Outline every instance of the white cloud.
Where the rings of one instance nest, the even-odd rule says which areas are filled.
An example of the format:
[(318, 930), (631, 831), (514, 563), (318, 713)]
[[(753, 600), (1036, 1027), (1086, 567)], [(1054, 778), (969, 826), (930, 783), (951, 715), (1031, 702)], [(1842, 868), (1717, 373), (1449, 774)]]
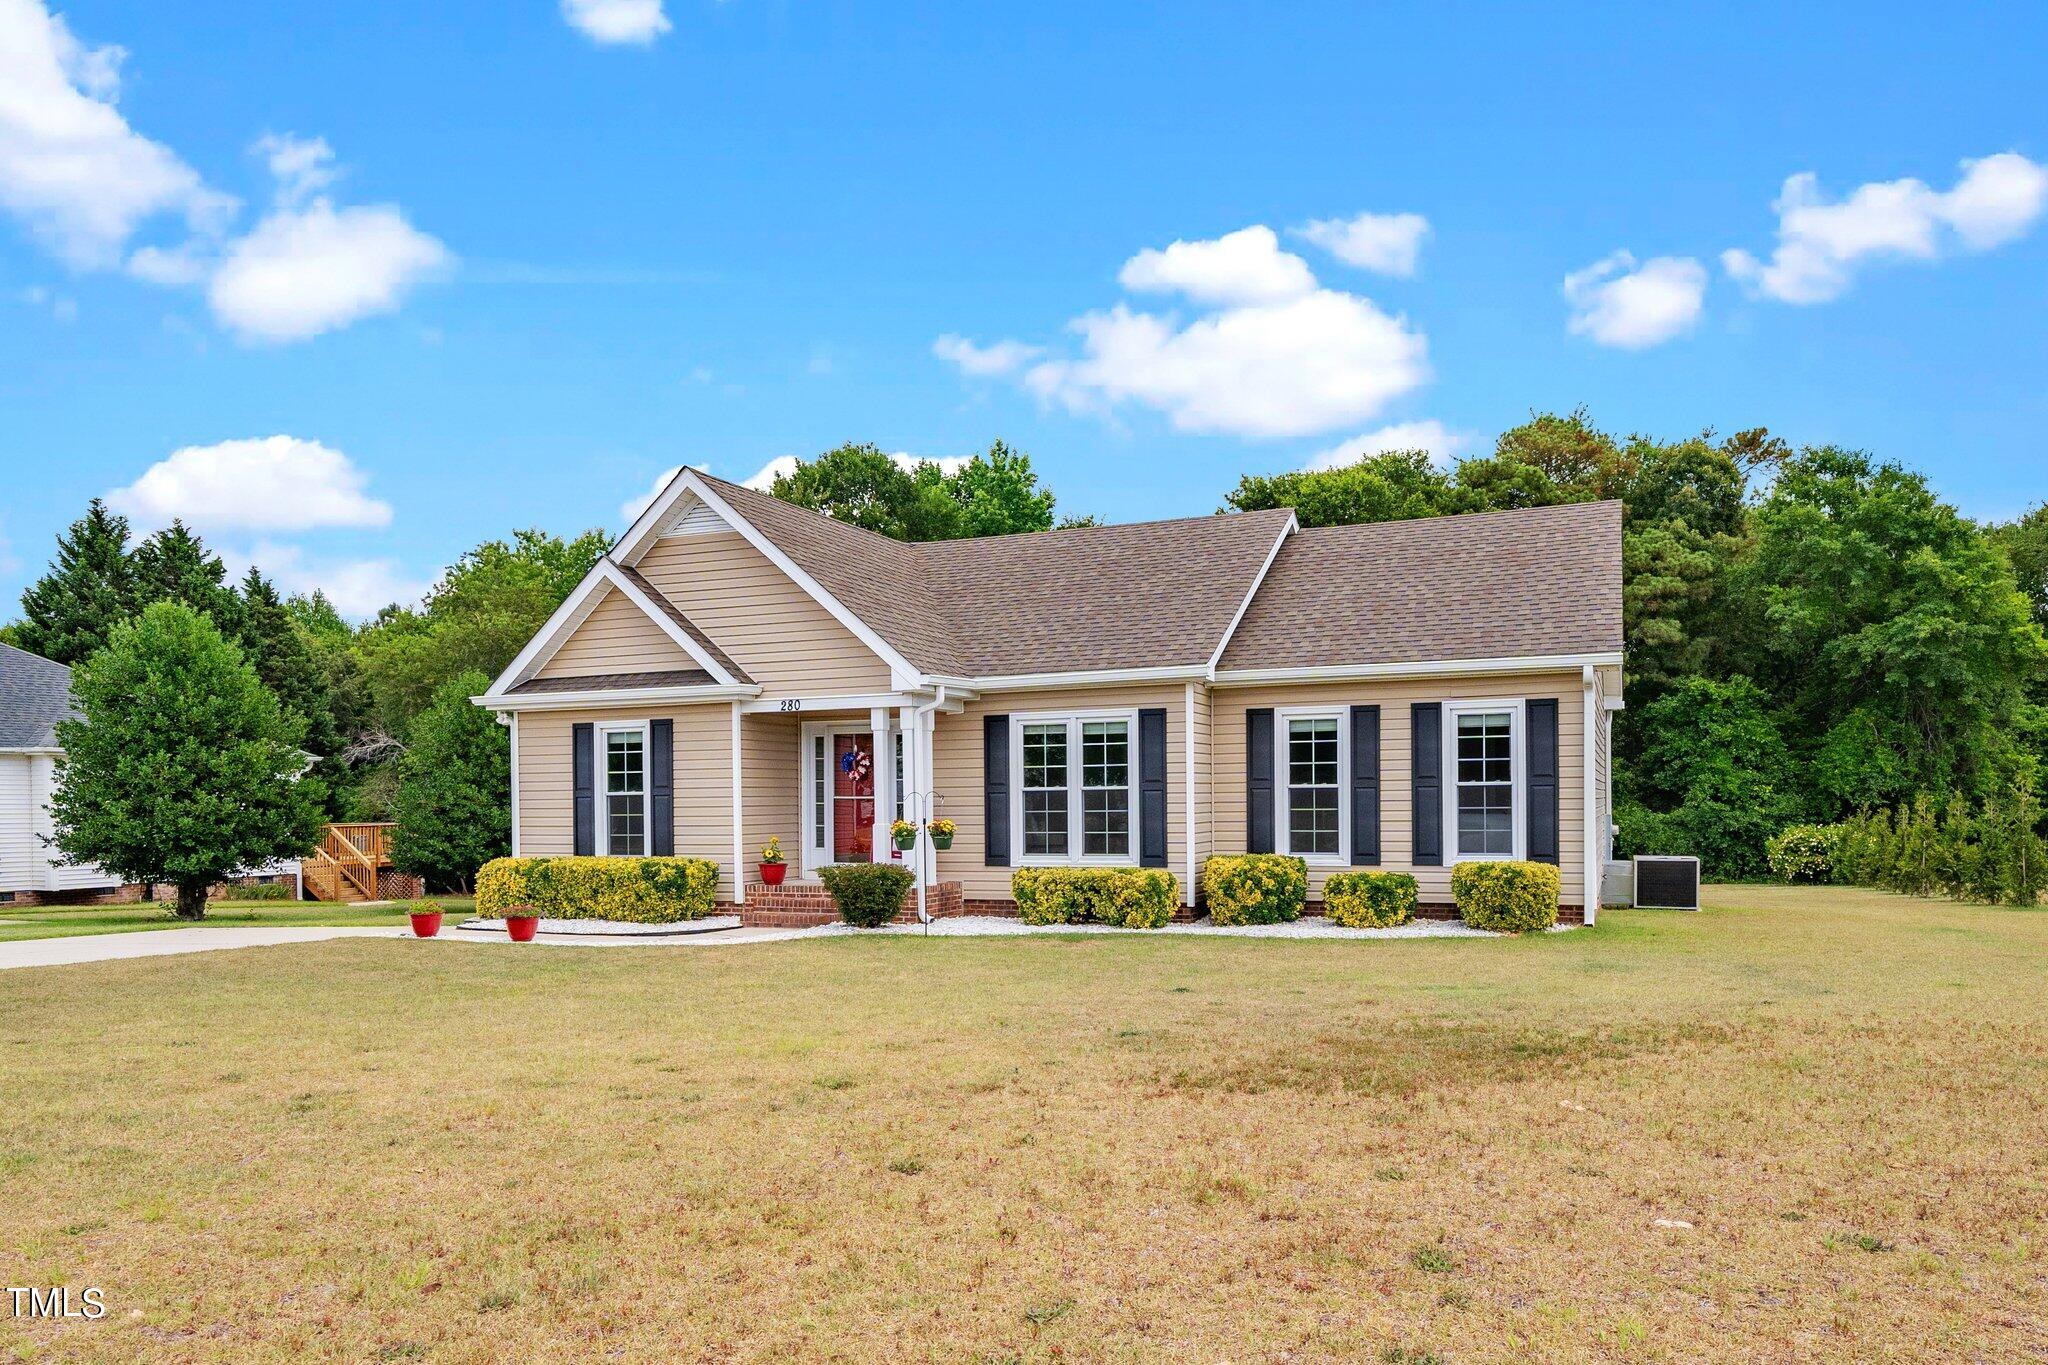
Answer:
[(253, 563), (287, 595), (323, 592), (345, 618), (367, 620), (388, 604), (415, 605), (432, 586), (432, 582), (408, 572), (394, 559), (309, 560), (298, 545), (261, 540), (245, 551), (223, 546), (219, 553), (232, 574), (239, 575)]
[(742, 481), (744, 487), (768, 493), (776, 481), (795, 473), (798, 463), (797, 456), (785, 455), (772, 459), (753, 475)]
[(1386, 314), (1367, 298), (1320, 286), (1301, 258), (1281, 251), (1271, 229), (1257, 225), (1211, 241), (1176, 242), (1164, 250), (1145, 250), (1126, 262), (1118, 278), (1128, 290), (1173, 290), (1213, 306), (1194, 318), (1136, 310), (1124, 303), (1085, 314), (1068, 324), (1080, 339), (1079, 354), (1030, 360), (1044, 349), (1008, 339), (983, 347), (949, 333), (934, 343), (934, 352), (972, 374), (1017, 373), (1018, 382), (1041, 399), (1081, 413), (1108, 414), (1129, 402), (1161, 412), (1178, 430), (1260, 437), (1300, 436), (1339, 429), (1372, 418), (1393, 398), (1428, 380), (1427, 339), (1402, 317)]
[(0, 0), (0, 205), (17, 216), (62, 259), (76, 268), (106, 268), (118, 263), (123, 246), (144, 222), (161, 214), (180, 214), (195, 231), (216, 227), (233, 208), (234, 200), (205, 186), (198, 174), (171, 150), (135, 132), (114, 106), (124, 50), (115, 46), (87, 47), (39, 0)]
[(1989, 250), (2025, 235), (2048, 209), (2048, 169), (2014, 152), (1961, 162), (1962, 174), (1950, 191), (1936, 191), (1916, 178), (1866, 183), (1840, 201), (1827, 201), (1813, 172), (1788, 177), (1773, 207), (1779, 218), (1778, 243), (1768, 262), (1740, 249), (1722, 253), (1723, 267), (1754, 294), (1798, 305), (1835, 300), (1851, 286), (1856, 268), (1867, 260), (1934, 260), (1953, 246), (1968, 251)]
[[(743, 486), (763, 492), (770, 492), (776, 480), (794, 474), (799, 462), (796, 456), (784, 455), (772, 459), (754, 474), (743, 481)], [(924, 457), (901, 451), (891, 453), (890, 458), (899, 467), (907, 472), (914, 471), (921, 463), (934, 463), (946, 475), (955, 474), (971, 460), (972, 456), (940, 457)]]
[(333, 150), (324, 138), (302, 138), (292, 134), (267, 134), (255, 143), (251, 150), (263, 158), (277, 185), (277, 199), (282, 204), (299, 204), (310, 195), (330, 185), (336, 177)]
[(1071, 326), (1083, 338), (1080, 358), (1044, 361), (1025, 372), (1029, 389), (1076, 412), (1105, 411), (1129, 400), (1159, 411), (1179, 430), (1274, 437), (1314, 434), (1368, 419), (1392, 399), (1427, 380), (1426, 341), (1400, 318), (1387, 315), (1363, 297), (1323, 289), (1287, 302), (1228, 309), (1182, 326), (1174, 319), (1116, 307), (1079, 318)]
[(1314, 220), (1297, 230), (1299, 235), (1353, 267), (1399, 277), (1410, 277), (1416, 272), (1421, 246), (1430, 229), (1427, 219), (1416, 213), (1381, 215), (1367, 212), (1348, 219)]
[(1574, 334), (1587, 335), (1600, 345), (1630, 349), (1646, 348), (1671, 339), (1694, 327), (1701, 313), (1707, 281), (1706, 267), (1692, 258), (1662, 257), (1639, 263), (1626, 249), (1614, 252), (1588, 268), (1565, 275), (1562, 291), (1574, 310), (1568, 328)]
[(562, 0), (562, 14), (571, 25), (599, 44), (648, 44), (671, 30), (672, 25), (664, 13), (662, 0)]
[(1163, 249), (1145, 249), (1127, 261), (1118, 275), (1119, 284), (1133, 292), (1178, 292), (1207, 304), (1251, 304), (1280, 302), (1309, 294), (1317, 284), (1304, 260), (1281, 250), (1273, 230), (1258, 224), (1211, 240), (1176, 241)]
[(302, 208), (281, 203), (246, 236), (232, 243), (208, 287), (208, 301), (217, 319), (247, 341), (292, 341), (311, 337), (373, 315), (395, 311), (410, 288), (446, 268), (453, 258), (442, 242), (413, 228), (396, 206), (335, 208), (327, 199), (317, 199)]
[(1429, 419), (1388, 425), (1345, 441), (1312, 457), (1304, 467), (1306, 471), (1325, 471), (1356, 463), (1368, 457), (1395, 451), (1422, 450), (1439, 466), (1447, 466), (1466, 443), (1465, 438), (1450, 431), (1438, 420)]
[(383, 527), (392, 520), (391, 505), (367, 495), (368, 476), (344, 454), (317, 442), (279, 434), (268, 438), (229, 440), (212, 445), (183, 447), (151, 467), (135, 483), (108, 493), (108, 505), (133, 519), (142, 530), (160, 527), (177, 518), (197, 528), (299, 531), (327, 527)]
[(1043, 348), (1012, 340), (999, 341), (984, 347), (965, 337), (949, 333), (940, 336), (933, 344), (932, 351), (935, 356), (955, 365), (964, 374), (976, 377), (993, 377), (1012, 373), (1043, 353)]

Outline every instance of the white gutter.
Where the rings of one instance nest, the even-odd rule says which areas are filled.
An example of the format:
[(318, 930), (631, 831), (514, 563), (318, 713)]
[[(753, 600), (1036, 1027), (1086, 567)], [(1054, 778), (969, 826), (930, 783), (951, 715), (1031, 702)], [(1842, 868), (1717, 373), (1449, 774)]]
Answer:
[(755, 686), (657, 687), (528, 693), (481, 694), (469, 699), (478, 706), (502, 713), (570, 709), (651, 703), (683, 705), (695, 703), (750, 700), (759, 696), (761, 688)]
[(1385, 678), (1482, 676), (1509, 673), (1577, 670), (1583, 667), (1618, 665), (1624, 661), (1620, 651), (1539, 656), (1515, 656), (1462, 660), (1422, 660), (1390, 663), (1221, 670), (1213, 681), (1220, 686), (1238, 686), (1266, 683), (1332, 681)]

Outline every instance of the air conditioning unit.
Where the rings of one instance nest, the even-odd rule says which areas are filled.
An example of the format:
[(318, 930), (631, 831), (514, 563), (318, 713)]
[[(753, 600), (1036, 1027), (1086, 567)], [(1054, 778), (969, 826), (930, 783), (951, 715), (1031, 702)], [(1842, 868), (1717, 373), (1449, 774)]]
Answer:
[(1638, 908), (1654, 908), (1696, 911), (1700, 908), (1699, 858), (1688, 856), (1639, 856), (1633, 858), (1634, 906)]

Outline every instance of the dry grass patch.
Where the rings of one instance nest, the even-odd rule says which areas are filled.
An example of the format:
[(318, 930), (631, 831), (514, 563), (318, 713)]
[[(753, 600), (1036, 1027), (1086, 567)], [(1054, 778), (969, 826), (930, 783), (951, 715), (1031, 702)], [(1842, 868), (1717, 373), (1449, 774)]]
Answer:
[(0, 1324), (0, 1348), (56, 1359), (1010, 1360), (2015, 1359), (2043, 1350), (2044, 1030), (2048, 916), (1848, 893), (1735, 888), (1703, 915), (1614, 914), (1594, 931), (1510, 940), (872, 939), (701, 949), (541, 950), (366, 940), (5, 974), (0, 980), (0, 1237), (9, 1282), (103, 1286), (113, 1313), (104, 1324)]

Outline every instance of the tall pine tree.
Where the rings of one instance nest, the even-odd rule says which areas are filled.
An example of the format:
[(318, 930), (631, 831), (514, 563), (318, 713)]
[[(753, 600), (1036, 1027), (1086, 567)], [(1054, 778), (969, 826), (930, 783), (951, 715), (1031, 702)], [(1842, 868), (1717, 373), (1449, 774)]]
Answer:
[(322, 759), (333, 756), (340, 746), (325, 671), (315, 657), (302, 627), (297, 623), (272, 584), (252, 565), (241, 581), (237, 610), (238, 642), (262, 682), (277, 696), (282, 707), (305, 722), (305, 748)]
[(221, 633), (233, 639), (239, 631), (237, 598), (226, 584), (226, 572), (223, 564), (181, 520), (173, 520), (170, 525), (147, 538), (136, 549), (131, 557), (136, 599), (141, 607), (163, 600), (175, 601), (210, 616)]
[(138, 593), (127, 550), (129, 527), (125, 518), (108, 511), (100, 499), (93, 499), (86, 514), (60, 538), (53, 567), (23, 594), (23, 618), (18, 628), (18, 647), (67, 665), (79, 664), (106, 644), (115, 626), (138, 610)]

